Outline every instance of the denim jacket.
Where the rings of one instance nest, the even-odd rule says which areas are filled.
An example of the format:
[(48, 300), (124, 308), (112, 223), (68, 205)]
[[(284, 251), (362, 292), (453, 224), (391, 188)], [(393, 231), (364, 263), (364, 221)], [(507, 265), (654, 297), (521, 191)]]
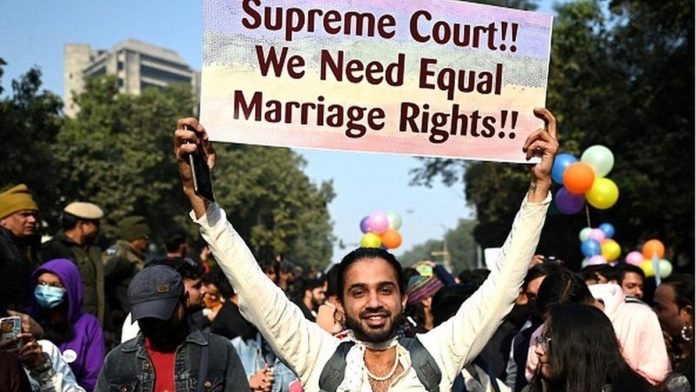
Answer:
[[(177, 392), (187, 391), (196, 392), (198, 387), (199, 368), (201, 363), (202, 348), (208, 345), (208, 368), (202, 391), (230, 391), (249, 392), (249, 387), (245, 372), (238, 356), (230, 342), (226, 338), (213, 334), (205, 334), (193, 326), (191, 331), (182, 344), (176, 349), (175, 366), (175, 387)], [(122, 392), (153, 392), (155, 379), (153, 365), (144, 346), (144, 336), (141, 331), (136, 337), (114, 348), (107, 356), (95, 390), (107, 392), (115, 391)]]
[[(262, 352), (262, 341), (260, 333), (256, 332), (255, 339), (243, 340), (241, 336), (231, 340), (232, 344), (237, 351), (247, 374), (248, 380), (259, 370), (263, 368), (266, 362)], [(277, 356), (273, 362), (268, 365), (273, 368), (274, 380), (272, 387), (271, 392), (289, 392), (289, 384), (298, 378)]]

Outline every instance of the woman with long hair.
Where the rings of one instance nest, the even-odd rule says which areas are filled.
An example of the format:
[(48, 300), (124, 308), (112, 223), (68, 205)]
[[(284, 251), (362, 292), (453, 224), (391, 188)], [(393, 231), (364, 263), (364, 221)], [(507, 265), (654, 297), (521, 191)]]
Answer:
[(653, 386), (630, 368), (621, 354), (618, 342), (611, 322), (603, 312), (593, 306), (577, 304), (552, 306), (549, 310), (550, 317), (546, 322), (544, 332), (538, 338), (536, 353), (539, 357), (540, 366), (534, 380), (522, 391), (529, 392), (546, 391), (569, 392), (633, 392), (654, 391)]

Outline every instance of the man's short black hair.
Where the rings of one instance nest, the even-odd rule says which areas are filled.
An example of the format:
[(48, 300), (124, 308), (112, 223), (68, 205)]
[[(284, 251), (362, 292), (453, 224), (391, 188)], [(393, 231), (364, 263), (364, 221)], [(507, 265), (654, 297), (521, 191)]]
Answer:
[(180, 258), (164, 258), (152, 260), (146, 267), (157, 265), (165, 265), (174, 269), (185, 279), (194, 280), (202, 278), (204, 273), (203, 268), (190, 258)]
[(640, 275), (644, 282), (646, 278), (643, 270), (637, 266), (629, 264), (623, 263), (616, 266), (615, 270), (617, 274), (617, 281), (619, 285), (621, 285), (627, 273), (635, 273)]
[(170, 231), (165, 235), (164, 242), (165, 247), (168, 252), (173, 252), (178, 251), (179, 247), (183, 244), (187, 242), (188, 238), (188, 234), (183, 229), (177, 228)]
[(403, 274), (401, 265), (392, 253), (380, 248), (365, 248), (361, 247), (352, 251), (343, 257), (337, 268), (337, 297), (343, 302), (345, 283), (345, 273), (349, 266), (355, 262), (365, 259), (379, 258), (384, 260), (390, 264), (396, 273), (399, 290), (401, 295), (405, 294), (406, 283)]
[(223, 272), (218, 266), (212, 268), (210, 272), (206, 274), (203, 280), (205, 284), (213, 284), (218, 288), (220, 297), (227, 299), (233, 296), (235, 292), (232, 286)]
[(66, 212), (61, 213), (61, 223), (63, 231), (71, 230), (71, 229), (75, 228), (77, 224), (81, 221), (86, 222), (92, 222), (96, 225), (99, 226), (100, 223), (98, 219), (93, 220), (81, 218)]
[(300, 284), (299, 285), (300, 290), (299, 295), (304, 295), (304, 292), (308, 290), (313, 290), (317, 288), (323, 287), (326, 281), (326, 277), (321, 277), (319, 278), (303, 278), (299, 279)]
[(546, 276), (556, 271), (558, 271), (564, 268), (560, 265), (556, 263), (542, 263), (535, 265), (529, 269), (525, 277), (522, 288), (526, 290), (529, 283), (537, 278)]

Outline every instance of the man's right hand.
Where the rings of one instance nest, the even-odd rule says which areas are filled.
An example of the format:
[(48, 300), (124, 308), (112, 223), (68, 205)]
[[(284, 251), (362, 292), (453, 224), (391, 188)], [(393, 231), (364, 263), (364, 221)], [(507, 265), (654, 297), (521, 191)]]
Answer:
[(272, 370), (266, 365), (261, 369), (260, 369), (251, 377), (249, 381), (250, 389), (256, 391), (270, 392), (274, 381), (274, 376)]
[(200, 151), (204, 154), (207, 163), (211, 171), (215, 168), (217, 156), (204, 128), (195, 118), (186, 118), (177, 120), (177, 127), (174, 133), (174, 151), (178, 166), (184, 192), (190, 201), (196, 217), (198, 218), (205, 214), (207, 207), (207, 201), (201, 197), (195, 194), (193, 182), (193, 174), (188, 159), (188, 155)]

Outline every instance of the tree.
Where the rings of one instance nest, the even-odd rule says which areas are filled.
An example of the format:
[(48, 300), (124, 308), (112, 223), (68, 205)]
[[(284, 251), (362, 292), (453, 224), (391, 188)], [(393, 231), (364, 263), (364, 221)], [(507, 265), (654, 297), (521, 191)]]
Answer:
[[(608, 11), (597, 1), (576, 1), (558, 5), (554, 28), (548, 97), (548, 104), (559, 120), (562, 151), (578, 154), (593, 144), (604, 144), (614, 151), (616, 164), (609, 176), (617, 182), (621, 195), (616, 206), (606, 211), (590, 209), (589, 219), (593, 227), (607, 220), (617, 227), (617, 239), (627, 251), (636, 247), (648, 237), (659, 237), (669, 246), (671, 255), (679, 263), (692, 265), (694, 256), (694, 169), (693, 164), (694, 126), (693, 3), (673, 0), (660, 2), (618, 0), (610, 3)], [(507, 231), (526, 185), (525, 168), (493, 164), (429, 159), (414, 175), (414, 182), (426, 183), (440, 177), (449, 185), (463, 179), (467, 200), (475, 205), (480, 223), (476, 230), (476, 240), (485, 247), (487, 243), (499, 242)], [(553, 253), (577, 265), (582, 257), (579, 251), (578, 231), (588, 224), (588, 215), (565, 216), (551, 211), (540, 244), (540, 253)]]
[(301, 156), (286, 148), (233, 145), (217, 145), (221, 163), (216, 170), (216, 193), (220, 203), (227, 208), (230, 220), (258, 258), (270, 259), (280, 254), (296, 263), (309, 268), (319, 268), (329, 264), (332, 253), (332, 227), (328, 210), (328, 205), (335, 195), (331, 182), (325, 182), (316, 187), (303, 172), (306, 163)]
[[(176, 165), (172, 153), (172, 135), (177, 119), (190, 114), (194, 99), (188, 86), (163, 89), (147, 89), (139, 96), (119, 94), (113, 77), (89, 79), (85, 92), (75, 100), (81, 108), (75, 120), (67, 120), (66, 126), (59, 136), (56, 154), (60, 163), (63, 195), (67, 199), (89, 200), (101, 206), (107, 215), (102, 230), (112, 239), (117, 238), (116, 223), (126, 215), (144, 215), (157, 236), (164, 234), (175, 224), (182, 226), (190, 222), (185, 213), (189, 208), (180, 188)], [(216, 143), (220, 163), (214, 172), (216, 200), (227, 210), (229, 219), (259, 258), (267, 258), (282, 254), (305, 266), (323, 266), (330, 261), (332, 245), (331, 224), (327, 206), (334, 196), (330, 182), (315, 186), (302, 171), (305, 163), (300, 156), (285, 148), (256, 147)], [(196, 230), (189, 224), (192, 234)]]
[(186, 210), (185, 200), (179, 189), (176, 167), (171, 151), (171, 137), (177, 119), (190, 112), (194, 104), (190, 87), (177, 87), (163, 90), (147, 89), (139, 96), (120, 94), (113, 77), (101, 77), (87, 80), (86, 90), (75, 99), (81, 110), (75, 119), (66, 119), (65, 126), (58, 137), (55, 154), (59, 164), (62, 182), (61, 191), (64, 200), (87, 200), (97, 204), (105, 211), (105, 218), (102, 223), (102, 233), (112, 240), (117, 238), (117, 222), (128, 215), (144, 215), (157, 236), (161, 235), (176, 223), (183, 224), (186, 218), (182, 212)]
[[(477, 246), (473, 236), (473, 230), (476, 225), (476, 221), (465, 219), (460, 219), (456, 227), (447, 231), (444, 236), (444, 240), (430, 239), (423, 243), (415, 245), (409, 250), (399, 257), (399, 261), (406, 266), (410, 266), (420, 261), (429, 260), (444, 264), (445, 257), (448, 257), (451, 262), (452, 272), (455, 274), (467, 269), (472, 269), (477, 267)], [(447, 251), (447, 255), (441, 254)]]
[[(0, 99), (0, 138), (4, 143), (3, 162), (0, 166), (0, 189), (21, 183), (27, 184), (34, 196), (42, 213), (52, 209), (57, 201), (59, 178), (56, 174), (56, 164), (51, 152), (62, 123), (60, 112), (62, 103), (59, 97), (45, 90), (41, 91), (41, 72), (33, 67), (18, 80), (12, 80), (12, 96)], [(0, 57), (0, 79), (3, 73), (4, 60)]]

